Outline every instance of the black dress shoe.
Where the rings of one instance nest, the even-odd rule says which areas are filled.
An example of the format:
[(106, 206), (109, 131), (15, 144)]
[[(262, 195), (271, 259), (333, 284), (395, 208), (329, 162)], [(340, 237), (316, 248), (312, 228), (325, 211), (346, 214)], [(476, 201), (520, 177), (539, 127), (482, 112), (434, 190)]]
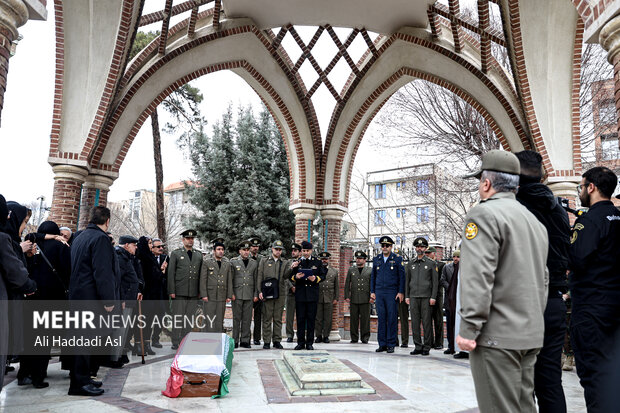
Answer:
[(293, 338), (292, 337), (288, 337), (290, 338), (287, 338), (287, 342), (289, 343), (293, 342)]
[(424, 356), (426, 356), (430, 355), (430, 352), (427, 350), (423, 350), (421, 354)]
[(327, 337), (323, 339), (323, 343), (330, 343), (329, 337), (328, 339)]
[(351, 340), (350, 343), (358, 343), (358, 340)]
[(469, 359), (469, 353), (467, 352), (460, 351), (460, 352), (453, 355), (454, 358), (457, 359)]
[(29, 377), (25, 377), (23, 378), (19, 378), (18, 381), (18, 385), (20, 386), (29, 385), (33, 383), (31, 378)]
[(303, 350), (305, 347), (305, 345), (303, 344), (299, 344), (293, 349), (296, 350)]
[(160, 344), (161, 343), (157, 341), (153, 341), (151, 344), (151, 346), (156, 348), (160, 348), (164, 347)]
[(412, 351), (411, 350), (410, 355), (419, 355), (423, 353), (423, 350), (419, 350), (417, 349)]
[(437, 345), (439, 346), (434, 346), (433, 349), (438, 350), (442, 350), (443, 348), (443, 346)]
[(318, 343), (323, 342), (323, 337), (321, 336), (317, 336), (315, 342), (316, 342)]
[(443, 354), (450, 355), (455, 353), (455, 351), (450, 349), (448, 349), (444, 351)]
[(368, 340), (362, 340), (362, 344), (368, 344)]
[(270, 349), (270, 345), (271, 344), (267, 343), (263, 345), (263, 349)]
[(11, 372), (15, 370), (15, 367), (8, 365), (6, 366), (5, 367), (5, 373), (3, 374), (7, 375), (8, 372)]
[(40, 382), (34, 382), (32, 383), (34, 388), (39, 389), (45, 388), (49, 387), (49, 383), (47, 382), (42, 381)]
[(312, 344), (307, 344), (306, 346), (306, 350), (314, 350), (314, 348)]
[(407, 348), (408, 346), (408, 344), (404, 343), (399, 346), (402, 348)]
[(389, 353), (394, 353), (394, 347), (387, 347), (387, 348), (386, 352)]
[(179, 346), (177, 345), (179, 344), (174, 344), (171, 346), (171, 350), (177, 350)]
[(260, 343), (260, 340), (255, 340), (252, 342), (256, 345), (260, 345), (261, 341)]
[(85, 385), (80, 388), (76, 389), (72, 389), (70, 388), (68, 392), (68, 395), (80, 396), (98, 396), (104, 393), (104, 390), (96, 387), (89, 383), (89, 384)]
[(241, 342), (243, 343), (240, 343), (240, 347), (245, 348), (251, 348), (251, 346), (249, 342), (245, 343)]
[(99, 388), (103, 385), (102, 381), (95, 380), (91, 379), (90, 384), (92, 384), (94, 387)]
[(125, 353), (124, 355), (122, 355), (119, 359), (120, 362), (124, 364), (126, 364), (130, 362), (128, 357)]
[(283, 349), (283, 347), (280, 342), (274, 342), (273, 345), (274, 348), (277, 349)]
[(381, 346), (379, 347), (374, 351), (378, 352), (382, 352), (387, 351), (387, 347), (385, 346)]

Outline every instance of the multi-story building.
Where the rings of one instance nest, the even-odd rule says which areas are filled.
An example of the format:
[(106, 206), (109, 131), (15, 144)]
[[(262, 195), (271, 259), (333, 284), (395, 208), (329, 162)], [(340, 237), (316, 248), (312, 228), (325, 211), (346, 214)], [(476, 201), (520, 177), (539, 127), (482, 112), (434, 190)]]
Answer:
[[(423, 237), (436, 245), (454, 248), (460, 238), (461, 223), (459, 219), (475, 201), (470, 192), (462, 190), (467, 186), (434, 164), (423, 164), (414, 166), (371, 172), (367, 172), (367, 195), (368, 211), (367, 218), (368, 238), (371, 248), (377, 248), (382, 235), (388, 235), (394, 239), (396, 247), (402, 250), (409, 250), (415, 237)], [(455, 193), (465, 195), (466, 202), (455, 202)], [(457, 211), (457, 204), (462, 204), (465, 208), (461, 211)]]
[[(620, 142), (618, 136), (618, 120), (615, 100), (614, 99), (614, 79), (608, 79), (594, 82), (592, 86), (592, 107), (594, 139), (594, 162), (584, 162), (584, 170), (594, 166), (606, 166), (620, 176)], [(612, 199), (616, 206), (620, 206), (620, 201), (614, 196)], [(620, 184), (616, 189), (615, 195), (620, 194)]]
[[(117, 202), (109, 202), (112, 215), (111, 226), (110, 230), (115, 237), (126, 234), (130, 234), (138, 237), (144, 235), (152, 237), (157, 237), (156, 195), (154, 190), (140, 189), (131, 191), (128, 199)], [(176, 182), (164, 188), (164, 208), (165, 222), (168, 246), (173, 249), (181, 245), (181, 240), (177, 235), (184, 230), (189, 216), (197, 213), (196, 209), (189, 201), (187, 192), (185, 188), (185, 182)]]

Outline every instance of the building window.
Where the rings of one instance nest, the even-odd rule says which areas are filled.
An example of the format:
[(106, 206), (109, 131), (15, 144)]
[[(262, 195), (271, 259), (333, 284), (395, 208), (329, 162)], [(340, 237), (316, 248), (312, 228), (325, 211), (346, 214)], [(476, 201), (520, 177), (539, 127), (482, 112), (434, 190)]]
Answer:
[(400, 209), (396, 209), (396, 216), (397, 218), (401, 218), (401, 211)]
[(381, 237), (375, 237), (374, 239), (374, 243), (375, 245), (379, 245), (379, 242)]
[(401, 208), (403, 209), (397, 208), (396, 211), (396, 217), (399, 218), (404, 218), (406, 214), (406, 208)]
[(430, 241), (430, 239), (429, 235), (419, 235), (416, 237), (420, 237), (426, 239), (428, 241)]
[(377, 225), (385, 225), (385, 221), (386, 211), (384, 210), (377, 210), (375, 211), (375, 215), (374, 224)]
[(615, 104), (613, 100), (604, 100), (601, 104), (599, 108), (599, 123), (604, 124), (611, 124), (616, 122), (616, 109)]
[(396, 245), (401, 246), (399, 245), (404, 245), (406, 242), (406, 236), (401, 236), (403, 237), (397, 236), (396, 239)]
[(417, 223), (425, 223), (429, 221), (429, 208), (428, 206), (426, 207), (417, 207), (416, 211), (417, 217)]
[(386, 184), (379, 184), (375, 185), (375, 199), (385, 199), (386, 197)]
[(620, 159), (620, 151), (619, 142), (618, 138), (616, 134), (610, 134), (601, 136), (602, 160), (611, 160)]
[(404, 190), (406, 186), (406, 182), (405, 181), (401, 181), (396, 183), (396, 189), (399, 190)]
[(428, 178), (423, 180), (419, 180), (416, 182), (417, 188), (417, 194), (420, 195), (428, 195), (429, 193), (429, 182)]

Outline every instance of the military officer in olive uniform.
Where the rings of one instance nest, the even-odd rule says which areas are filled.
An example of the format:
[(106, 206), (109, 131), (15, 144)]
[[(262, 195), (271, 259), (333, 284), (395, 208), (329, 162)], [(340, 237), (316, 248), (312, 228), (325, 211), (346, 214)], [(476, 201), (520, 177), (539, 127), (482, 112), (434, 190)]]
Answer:
[[(255, 345), (260, 345), (260, 342), (262, 330), (262, 313), (263, 301), (259, 299), (253, 305), (253, 319), (254, 323), (253, 330), (253, 340)], [(264, 257), (259, 251), (261, 246), (261, 242), (259, 237), (253, 234), (249, 239), (251, 245), (250, 250), (250, 258), (254, 260), (259, 264)], [(258, 289), (258, 285), (255, 287)]]
[(213, 257), (204, 261), (200, 275), (200, 295), (203, 301), (203, 306), (205, 317), (207, 318), (205, 331), (212, 332), (224, 332), (224, 320), (226, 303), (231, 301), (233, 294), (233, 285), (231, 264), (229, 260), (223, 259), (225, 248), (224, 243), (217, 239), (213, 244)]
[(250, 328), (251, 324), (253, 303), (257, 301), (256, 287), (258, 263), (254, 260), (249, 258), (250, 252), (250, 241), (242, 241), (239, 245), (239, 256), (231, 260), (232, 275), (233, 281), (233, 338), (235, 342), (235, 347), (250, 348)]
[[(419, 237), (414, 240), (413, 246), (415, 247), (417, 256), (408, 263), (406, 267), (406, 300), (410, 307), (413, 337), (415, 348), (410, 354), (415, 355), (419, 354), (426, 355), (430, 355), (430, 349), (433, 345), (432, 320), (432, 308), (430, 307), (435, 306), (439, 280), (436, 263), (431, 259), (424, 256), (424, 252), (428, 246), (428, 242), (425, 238)], [(424, 334), (424, 343), (422, 343), (420, 324), (422, 323)]]
[[(181, 233), (183, 245), (183, 247), (171, 252), (170, 257), (167, 280), (168, 284), (168, 293), (171, 300), (171, 310), (173, 315), (182, 317), (186, 316), (191, 319), (194, 315), (197, 307), (199, 292), (199, 278), (203, 260), (201, 255), (197, 250), (193, 249), (194, 239), (198, 233), (194, 230), (187, 230)], [(173, 328), (172, 333), (172, 349), (176, 350), (182, 339), (191, 329), (191, 325), (184, 325), (180, 328)]]
[[(279, 349), (283, 348), (281, 344), (282, 334), (282, 317), (287, 291), (287, 285), (284, 275), (287, 267), (287, 263), (281, 256), (283, 249), (283, 242), (277, 239), (272, 245), (272, 253), (270, 257), (262, 260), (259, 265), (258, 270), (257, 286), (259, 299), (264, 300), (263, 307), (263, 326), (262, 331), (264, 344), (263, 349), (269, 349), (272, 338), (274, 348)], [(273, 297), (266, 296), (262, 290), (263, 282), (270, 280), (275, 287), (277, 279), (277, 290), (273, 291)]]
[(329, 252), (325, 251), (318, 254), (323, 266), (327, 271), (324, 280), (320, 285), (316, 319), (315, 323), (316, 333), (316, 342), (330, 343), (329, 336), (331, 331), (332, 325), (333, 306), (338, 304), (339, 287), (338, 270), (329, 267), (329, 259), (331, 255)]
[(370, 288), (371, 268), (366, 266), (367, 254), (362, 251), (356, 251), (354, 255), (356, 260), (355, 265), (350, 267), (347, 273), (344, 289), (344, 293), (345, 301), (350, 304), (350, 325), (351, 343), (357, 343), (361, 334), (361, 342), (367, 344), (370, 337)]
[[(431, 318), (432, 318), (434, 337), (433, 342), (433, 348), (437, 350), (443, 349), (443, 343), (444, 339), (443, 330), (443, 309), (444, 289), (440, 281), (438, 285), (437, 296), (435, 297), (436, 303), (432, 308)], [(436, 248), (430, 245), (425, 252), (425, 256), (435, 261), (437, 268), (437, 272), (440, 280), (445, 263), (436, 259)]]
[(301, 244), (293, 243), (291, 247), (291, 259), (287, 263), (287, 273), (285, 276), (288, 286), (285, 309), (286, 307), (286, 328), (287, 342), (293, 342), (295, 333), (294, 329), (295, 311), (295, 286), (290, 279), (290, 267), (292, 263), (300, 258), (301, 254)]

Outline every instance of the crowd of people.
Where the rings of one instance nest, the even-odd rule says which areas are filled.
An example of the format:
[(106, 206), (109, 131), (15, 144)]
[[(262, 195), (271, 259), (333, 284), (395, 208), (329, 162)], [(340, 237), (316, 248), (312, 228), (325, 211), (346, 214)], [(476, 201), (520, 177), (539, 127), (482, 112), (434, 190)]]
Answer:
[[(542, 158), (535, 152), (492, 151), (484, 155), (481, 170), (471, 176), (479, 179), (480, 203), (468, 212), (461, 247), (447, 264), (439, 260), (425, 238), (414, 239), (416, 255), (405, 261), (388, 235), (379, 240), (381, 251), (368, 266), (366, 253), (358, 250), (344, 280), (344, 300), (349, 304), (351, 343), (368, 343), (371, 335), (371, 307), (376, 307), (378, 352), (393, 353), (396, 346), (408, 347), (410, 319), (414, 348), (410, 355), (429, 355), (431, 349), (444, 349), (443, 325), (446, 318), (448, 347), (443, 354), (469, 359), (480, 411), (534, 411), (567, 411), (562, 385), (562, 349), (567, 347), (567, 297), (573, 301), (569, 336), (589, 412), (608, 411), (614, 397), (613, 384), (618, 382), (620, 291), (620, 213), (610, 200), (619, 179), (611, 170), (600, 166), (586, 171), (577, 189), (581, 205), (590, 209), (571, 226), (569, 218), (548, 187), (542, 184)], [(290, 244), (291, 258), (283, 258), (284, 243), (278, 239), (270, 245), (267, 256), (260, 255), (261, 241), (256, 235), (238, 243), (238, 257), (226, 259), (224, 239), (214, 238), (210, 255), (194, 248), (195, 230), (181, 232), (182, 246), (166, 255), (162, 239), (121, 235), (117, 247), (109, 232), (110, 210), (102, 206), (93, 207), (87, 228), (76, 233), (51, 221), (42, 222), (37, 231), (20, 238), (32, 212), (16, 202), (7, 202), (0, 194), (0, 306), (0, 311), (10, 317), (0, 317), (0, 363), (4, 367), (10, 349), (20, 349), (18, 306), (21, 300), (90, 300), (103, 302), (100, 313), (146, 314), (145, 328), (128, 328), (122, 351), (115, 356), (74, 355), (62, 358), (63, 368), (70, 370), (70, 395), (96, 396), (105, 392), (95, 377), (100, 366), (121, 367), (129, 361), (127, 354), (155, 355), (164, 327), (151, 321), (166, 314), (192, 319), (198, 312), (208, 316), (204, 331), (223, 332), (227, 302), (232, 306), (234, 348), (262, 344), (263, 349), (283, 349), (282, 318), (286, 308), (286, 341), (293, 342), (297, 325), (297, 350), (313, 350), (315, 342), (329, 343), (334, 306), (339, 300), (340, 277), (337, 270), (329, 266), (330, 252), (314, 253), (310, 241)], [(44, 388), (51, 347), (44, 347), (40, 353), (19, 356), (18, 384)], [(193, 325), (185, 323), (170, 329), (172, 349), (178, 349)], [(397, 337), (399, 318), (402, 326), (400, 345)]]

